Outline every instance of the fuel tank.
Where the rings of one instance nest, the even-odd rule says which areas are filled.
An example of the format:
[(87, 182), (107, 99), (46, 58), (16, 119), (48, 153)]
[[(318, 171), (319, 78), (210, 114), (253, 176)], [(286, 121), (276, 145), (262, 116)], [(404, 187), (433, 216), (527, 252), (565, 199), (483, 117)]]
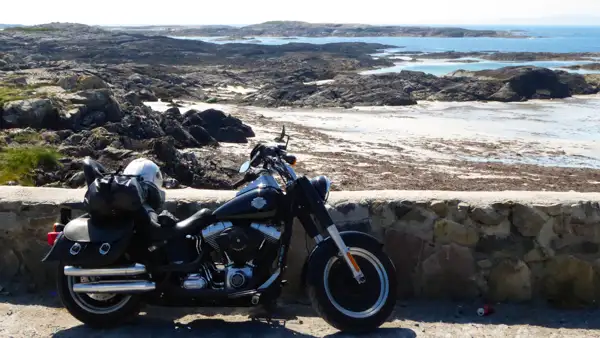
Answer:
[(283, 199), (283, 195), (280, 189), (269, 185), (257, 183), (256, 181), (238, 193), (236, 197), (216, 209), (213, 214), (219, 221), (250, 220), (264, 220), (272, 218), (276, 215), (280, 204)]

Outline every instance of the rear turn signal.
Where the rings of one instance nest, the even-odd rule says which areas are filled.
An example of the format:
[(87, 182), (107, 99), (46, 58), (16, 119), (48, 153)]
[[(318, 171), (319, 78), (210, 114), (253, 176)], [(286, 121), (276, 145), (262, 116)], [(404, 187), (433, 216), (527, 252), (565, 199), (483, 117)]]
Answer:
[(63, 231), (65, 226), (63, 224), (59, 223), (54, 223), (53, 226), (53, 232), (61, 232)]
[(48, 245), (53, 246), (55, 243), (57, 238), (60, 233), (61, 232), (48, 232), (47, 235), (47, 239)]

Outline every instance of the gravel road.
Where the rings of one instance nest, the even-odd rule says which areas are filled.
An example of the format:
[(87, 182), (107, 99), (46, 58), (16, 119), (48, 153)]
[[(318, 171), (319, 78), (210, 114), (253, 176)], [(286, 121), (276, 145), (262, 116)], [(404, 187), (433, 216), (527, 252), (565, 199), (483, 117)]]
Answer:
[[(345, 337), (316, 316), (308, 306), (298, 304), (281, 306), (272, 320), (248, 318), (255, 312), (247, 309), (176, 309), (147, 307), (135, 323), (114, 330), (92, 330), (85, 327), (66, 312), (54, 296), (0, 296), (0, 337), (129, 337), (133, 336), (154, 337), (240, 337)], [(477, 303), (430, 302), (412, 301), (399, 304), (389, 322), (380, 329), (366, 337), (546, 337), (600, 337), (600, 310), (559, 310), (529, 305), (497, 305), (494, 313), (486, 317), (476, 316)]]

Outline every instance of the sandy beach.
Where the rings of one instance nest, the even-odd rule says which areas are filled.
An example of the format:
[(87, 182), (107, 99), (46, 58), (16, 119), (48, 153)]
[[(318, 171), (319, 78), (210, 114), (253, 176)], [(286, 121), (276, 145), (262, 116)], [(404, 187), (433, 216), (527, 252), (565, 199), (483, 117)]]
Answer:
[[(187, 102), (179, 110), (216, 108), (240, 118), (251, 125), (257, 136), (247, 144), (222, 144), (222, 151), (231, 157), (231, 166), (242, 162), (254, 143), (272, 141), (284, 124), (291, 135), (290, 151), (299, 156), (299, 170), (309, 175), (326, 174), (332, 177), (335, 190), (390, 189), (474, 190), (517, 190), (596, 191), (600, 188), (600, 117), (596, 114), (600, 106), (600, 95), (552, 101), (533, 101), (522, 103), (446, 103), (430, 102), (408, 107), (366, 107), (347, 109), (307, 109), (287, 108), (273, 109)], [(168, 107), (165, 102), (147, 103), (154, 109), (164, 112)]]

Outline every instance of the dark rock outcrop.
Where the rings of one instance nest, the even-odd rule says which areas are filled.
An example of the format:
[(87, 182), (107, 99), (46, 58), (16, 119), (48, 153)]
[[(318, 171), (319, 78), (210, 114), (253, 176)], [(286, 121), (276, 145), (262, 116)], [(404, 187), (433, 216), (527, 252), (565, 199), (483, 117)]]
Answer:
[(25, 128), (30, 127), (38, 129), (45, 128), (56, 128), (59, 124), (59, 111), (52, 100), (43, 98), (32, 98), (34, 99), (19, 100), (5, 103), (3, 107), (0, 107), (0, 112), (2, 115), (1, 128)]
[(421, 72), (405, 71), (376, 75), (342, 75), (335, 78), (330, 82), (319, 85), (299, 83), (298, 82), (273, 84), (245, 97), (243, 102), (247, 104), (275, 107), (280, 106), (339, 106), (382, 105), (395, 106), (416, 104), (418, 100), (457, 101), (494, 101), (509, 102), (536, 99), (564, 98), (573, 95), (598, 93), (598, 87), (582, 75), (536, 67), (520, 66), (473, 72), (460, 70), (446, 76), (439, 77)]
[[(191, 110), (185, 113), (183, 125), (188, 127), (197, 126), (201, 127), (207, 131), (210, 136), (219, 142), (238, 143), (246, 143), (248, 137), (254, 137), (255, 135), (251, 128), (243, 123), (238, 119), (229, 115), (225, 115), (221, 110), (210, 109), (200, 112), (196, 110)], [(195, 133), (203, 133), (196, 128), (195, 129)]]

